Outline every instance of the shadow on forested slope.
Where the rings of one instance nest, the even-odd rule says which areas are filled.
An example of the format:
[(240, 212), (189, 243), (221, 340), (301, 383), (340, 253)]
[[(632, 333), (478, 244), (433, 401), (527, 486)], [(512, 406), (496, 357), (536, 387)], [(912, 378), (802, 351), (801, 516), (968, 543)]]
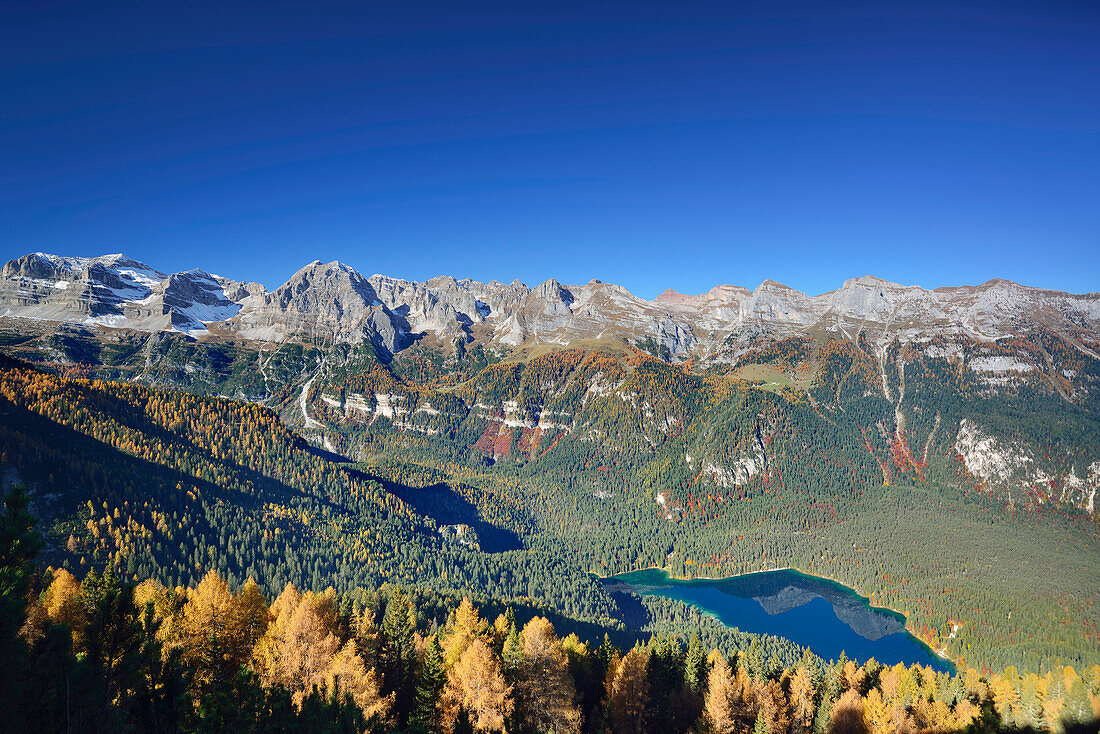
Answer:
[(621, 617), (627, 628), (639, 630), (643, 629), (652, 621), (650, 612), (642, 603), (641, 598), (628, 584), (604, 580), (604, 588), (614, 601), (622, 613)]
[(430, 517), (441, 525), (468, 525), (476, 533), (481, 551), (492, 553), (521, 550), (525, 547), (518, 535), (508, 529), (499, 527), (483, 520), (474, 504), (457, 494), (449, 484), (439, 482), (423, 487), (414, 487), (378, 477), (358, 470), (348, 469), (352, 474), (367, 480), (378, 482), (389, 492), (408, 504), (418, 513)]
[(351, 459), (340, 454), (329, 450), (306, 441), (305, 448), (313, 455), (331, 462), (342, 464), (351, 463)]

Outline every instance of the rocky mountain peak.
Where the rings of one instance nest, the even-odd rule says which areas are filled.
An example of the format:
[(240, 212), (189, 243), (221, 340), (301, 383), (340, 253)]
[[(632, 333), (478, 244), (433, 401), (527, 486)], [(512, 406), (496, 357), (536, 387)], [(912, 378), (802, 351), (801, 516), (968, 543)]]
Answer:
[(718, 285), (703, 294), (689, 295), (669, 289), (650, 302), (620, 286), (594, 278), (580, 286), (566, 285), (551, 277), (532, 289), (517, 279), (508, 284), (441, 275), (421, 283), (377, 274), (367, 278), (343, 262), (312, 260), (269, 294), (260, 284), (235, 282), (198, 269), (169, 275), (119, 253), (91, 258), (32, 253), (8, 262), (0, 271), (0, 315), (103, 327), (204, 333), (214, 323), (214, 331), (262, 341), (309, 340), (323, 343), (371, 341), (383, 353), (395, 353), (427, 335), (449, 349), (456, 341), (480, 340), (504, 348), (528, 344), (655, 344), (659, 353), (676, 360), (698, 353), (702, 359), (731, 360), (762, 336), (781, 338), (797, 333), (854, 335), (862, 331), (877, 342), (961, 336), (987, 341), (1038, 329), (1059, 334), (1090, 355), (1100, 343), (1100, 294), (1076, 295), (1028, 287), (998, 278), (979, 285), (926, 289), (867, 275), (846, 280), (839, 289), (813, 297), (771, 279), (751, 290), (735, 285)]
[(655, 303), (695, 307), (700, 308), (711, 308), (725, 306), (736, 306), (753, 292), (743, 287), (727, 284), (723, 284), (714, 287), (704, 294), (694, 295), (684, 294), (669, 288), (656, 297)]
[(755, 289), (754, 293), (763, 292), (786, 293), (796, 293), (801, 295), (805, 294), (779, 282), (770, 279), (766, 279)]

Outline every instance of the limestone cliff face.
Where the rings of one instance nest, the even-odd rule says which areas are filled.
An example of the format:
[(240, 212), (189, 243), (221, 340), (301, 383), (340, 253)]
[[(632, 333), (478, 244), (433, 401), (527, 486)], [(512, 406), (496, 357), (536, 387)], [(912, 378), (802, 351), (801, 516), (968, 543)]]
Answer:
[[(814, 297), (769, 279), (753, 289), (722, 284), (701, 295), (687, 295), (668, 290), (650, 301), (620, 286), (595, 280), (578, 286), (550, 279), (535, 286), (441, 276), (420, 282), (362, 274), (342, 262), (311, 262), (270, 293), (260, 284), (234, 281), (199, 270), (168, 274), (126, 256), (70, 257), (32, 252), (0, 268), (0, 317), (4, 331), (42, 336), (38, 360), (79, 362), (81, 351), (63, 346), (69, 342), (111, 342), (146, 341), (147, 358), (134, 374), (145, 374), (154, 364), (155, 340), (171, 341), (173, 331), (198, 339), (248, 341), (262, 379), (248, 394), (272, 395), (291, 384), (298, 388), (324, 365), (339, 363), (344, 345), (371, 344), (385, 362), (416, 344), (445, 371), (471, 349), (483, 349), (479, 365), (510, 357), (526, 361), (561, 347), (639, 349), (670, 363), (693, 359), (693, 366), (728, 371), (752, 382), (788, 369), (770, 390), (798, 381), (803, 395), (821, 370), (819, 350), (837, 339), (862, 359), (859, 379), (845, 382), (857, 399), (876, 394), (890, 404), (868, 435), (897, 461), (921, 467), (938, 446), (979, 485), (999, 492), (1011, 502), (1065, 502), (1095, 513), (1100, 461), (1094, 453), (1052, 458), (1032, 440), (1021, 442), (979, 412), (952, 417), (921, 399), (928, 391), (912, 381), (933, 361), (973, 399), (1017, 394), (1021, 388), (1040, 389), (1082, 406), (1100, 390), (1100, 293), (1076, 295), (994, 280), (980, 285), (924, 289), (866, 276), (845, 281), (838, 289)], [(541, 397), (497, 394), (454, 410), (486, 420), (482, 445), (495, 449), (517, 428), (529, 432), (525, 446), (557, 430), (595, 441), (613, 441), (598, 424), (580, 426), (576, 416), (601, 399), (630, 406), (654, 447), (676, 433), (686, 416), (622, 388), (624, 378), (586, 373), (584, 389), (559, 404), (549, 377), (540, 378)], [(719, 491), (732, 492), (768, 470), (768, 455), (761, 438), (725, 451), (686, 447), (683, 462)], [(387, 387), (372, 394), (328, 397), (349, 420), (383, 417), (410, 430), (435, 430), (442, 401), (429, 397), (407, 405)], [(309, 360), (279, 369), (264, 356), (269, 344), (297, 343), (311, 349)], [(787, 338), (795, 351), (808, 344), (798, 368), (770, 362), (759, 353)], [(815, 407), (843, 420), (842, 389), (811, 394)], [(211, 386), (221, 380), (213, 364), (176, 365), (182, 375), (210, 374)], [(275, 380), (267, 369), (291, 370)]]
[(3, 316), (119, 328), (205, 332), (212, 323), (221, 331), (260, 341), (310, 340), (325, 343), (371, 342), (392, 355), (427, 335), (447, 346), (481, 339), (506, 349), (533, 344), (637, 345), (674, 362), (695, 356), (705, 361), (734, 362), (755, 340), (807, 334), (852, 338), (861, 331), (871, 343), (915, 342), (954, 337), (993, 341), (1036, 330), (1057, 333), (1094, 358), (1100, 348), (1100, 293), (1076, 295), (994, 280), (981, 285), (924, 289), (867, 276), (847, 280), (839, 289), (813, 297), (769, 279), (752, 290), (724, 284), (698, 296), (668, 290), (650, 302), (616, 285), (593, 280), (583, 285), (566, 285), (552, 278), (532, 288), (516, 280), (509, 284), (441, 276), (420, 283), (377, 275), (367, 278), (343, 263), (310, 263), (269, 294), (260, 285), (230, 281), (198, 270), (168, 275), (122, 255), (82, 258), (33, 253), (9, 262), (0, 273), (0, 312)]
[(230, 331), (246, 338), (263, 341), (283, 341), (291, 339), (301, 339), (331, 344), (371, 342), (385, 353), (393, 354), (407, 346), (409, 339), (408, 321), (385, 306), (368, 280), (348, 266), (338, 262), (324, 263), (315, 260), (298, 271), (284, 284), (270, 293), (250, 297), (244, 300), (240, 312), (225, 325)]

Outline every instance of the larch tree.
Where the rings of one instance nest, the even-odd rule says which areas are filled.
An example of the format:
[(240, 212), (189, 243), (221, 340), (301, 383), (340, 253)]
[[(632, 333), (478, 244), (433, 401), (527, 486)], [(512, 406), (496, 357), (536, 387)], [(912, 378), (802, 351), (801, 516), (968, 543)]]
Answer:
[(444, 642), (445, 660), (448, 667), (453, 666), (462, 655), (474, 639), (483, 635), (485, 631), (486, 624), (468, 597), (464, 597), (454, 612), (450, 632), (446, 637)]
[(1016, 675), (1016, 670), (1012, 665), (1003, 672), (990, 678), (989, 686), (995, 709), (1003, 722), (1009, 722), (1013, 710), (1016, 706), (1020, 697), (1018, 686), (1018, 679)]
[(607, 717), (613, 731), (617, 734), (642, 734), (647, 731), (645, 716), (649, 701), (650, 688), (648, 675), (649, 649), (637, 645), (624, 656), (615, 669), (609, 691), (607, 703)]
[(81, 601), (81, 584), (72, 574), (63, 568), (59, 568), (54, 573), (53, 578), (45, 594), (44, 602), (45, 610), (49, 619), (55, 623), (67, 625), (73, 632), (76, 637), (80, 635), (86, 622), (86, 613)]
[(731, 734), (737, 730), (738, 718), (736, 710), (740, 697), (729, 665), (724, 656), (719, 654), (715, 656), (708, 677), (704, 708), (704, 716), (711, 732), (715, 734)]
[(525, 625), (521, 634), (522, 658), (518, 680), (515, 689), (517, 708), (521, 725), (528, 731), (567, 734), (579, 732), (581, 715), (576, 705), (576, 690), (568, 669), (568, 662), (557, 638), (552, 623), (544, 617), (535, 617)]
[(354, 640), (349, 640), (332, 659), (323, 677), (323, 681), (328, 691), (338, 696), (350, 695), (365, 717), (369, 718), (376, 715), (383, 720), (387, 718), (393, 706), (395, 696), (392, 693), (383, 697), (375, 672), (367, 668), (358, 652)]
[(254, 643), (245, 636), (238, 605), (226, 582), (214, 571), (209, 571), (196, 588), (188, 592), (177, 631), (184, 662), (195, 668), (197, 681), (202, 688), (231, 680), (238, 668), (248, 660)]
[(138, 584), (134, 590), (135, 603), (139, 610), (145, 610), (148, 604), (152, 604), (154, 617), (159, 623), (156, 636), (159, 641), (164, 644), (166, 650), (170, 648), (174, 649), (178, 647), (178, 634), (177, 626), (181, 620), (181, 615), (182, 606), (185, 601), (182, 594), (177, 595), (155, 580), (148, 579)]
[(849, 689), (839, 698), (833, 708), (827, 730), (828, 734), (872, 734), (865, 717), (862, 700), (856, 689)]
[(250, 576), (242, 587), (237, 599), (237, 613), (244, 644), (250, 653), (266, 631), (271, 621), (271, 614), (266, 600), (259, 586), (254, 578)]
[(301, 596), (290, 587), (291, 594), (285, 591), (272, 607), (279, 607), (280, 612), (256, 647), (253, 660), (265, 686), (280, 685), (291, 691), (295, 704), (300, 704), (303, 697), (316, 684), (320, 684), (335, 654), (341, 646), (338, 638), (325, 623), (326, 600), (309, 592)]
[(448, 681), (442, 696), (444, 726), (449, 731), (453, 730), (460, 709), (468, 712), (473, 728), (478, 731), (505, 731), (507, 719), (513, 713), (512, 688), (506, 684), (497, 661), (488, 645), (479, 637), (474, 637), (448, 674)]
[(778, 681), (768, 680), (760, 685), (757, 695), (758, 708), (757, 721), (762, 721), (764, 730), (771, 734), (788, 734), (791, 722), (787, 697)]
[(896, 734), (896, 729), (891, 708), (885, 700), (878, 688), (872, 688), (864, 698), (863, 705), (865, 718), (871, 727), (873, 734)]
[(814, 718), (816, 711), (815, 703), (816, 689), (809, 669), (805, 667), (799, 667), (791, 679), (790, 686), (792, 729), (793, 734), (808, 734), (812, 730)]

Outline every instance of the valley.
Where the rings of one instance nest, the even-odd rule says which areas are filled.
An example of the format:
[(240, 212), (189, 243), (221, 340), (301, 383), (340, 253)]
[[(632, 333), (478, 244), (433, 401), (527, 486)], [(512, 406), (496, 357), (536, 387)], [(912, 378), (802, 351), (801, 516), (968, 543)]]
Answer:
[[(120, 256), (77, 259), (30, 255), (5, 265), (0, 284), (5, 352), (47, 370), (34, 377), (13, 362), (6, 394), (26, 427), (7, 430), (25, 449), (6, 452), (5, 463), (34, 488), (37, 505), (55, 529), (53, 558), (67, 564), (125, 563), (138, 575), (186, 585), (208, 564), (233, 581), (252, 575), (272, 594), (287, 582), (370, 588), (389, 580), (536, 601), (576, 619), (624, 631), (626, 614), (588, 574), (608, 576), (654, 566), (682, 578), (732, 576), (785, 565), (836, 579), (907, 618), (908, 631), (961, 666), (1037, 668), (1054, 661), (1083, 665), (1098, 661), (1095, 491), (1100, 480), (1096, 298), (1039, 291), (999, 281), (978, 288), (926, 291), (863, 278), (813, 300), (769, 281), (755, 291), (724, 286), (697, 298), (668, 293), (649, 303), (609, 284), (509, 286), (443, 278), (420, 284), (359, 274), (345, 265), (312, 263), (274, 292), (205, 275), (170, 276)], [(109, 442), (119, 459), (136, 451), (166, 472), (159, 491), (105, 486), (93, 466), (108, 461), (93, 441), (84, 459), (62, 456), (37, 426), (43, 419)], [(197, 313), (183, 293), (225, 315), (233, 296), (240, 307), (226, 320), (184, 328), (174, 309)], [(136, 320), (125, 297), (163, 300), (163, 321)], [(49, 462), (78, 462), (85, 478), (61, 483)], [(88, 294), (87, 312), (63, 299), (80, 287)], [(250, 432), (273, 421), (289, 426), (263, 438)], [(147, 447), (152, 428), (176, 449)], [(643, 625), (656, 629), (664, 612), (652, 609)], [(221, 429), (207, 424), (214, 415), (231, 420)], [(231, 415), (249, 415), (241, 432)]]

